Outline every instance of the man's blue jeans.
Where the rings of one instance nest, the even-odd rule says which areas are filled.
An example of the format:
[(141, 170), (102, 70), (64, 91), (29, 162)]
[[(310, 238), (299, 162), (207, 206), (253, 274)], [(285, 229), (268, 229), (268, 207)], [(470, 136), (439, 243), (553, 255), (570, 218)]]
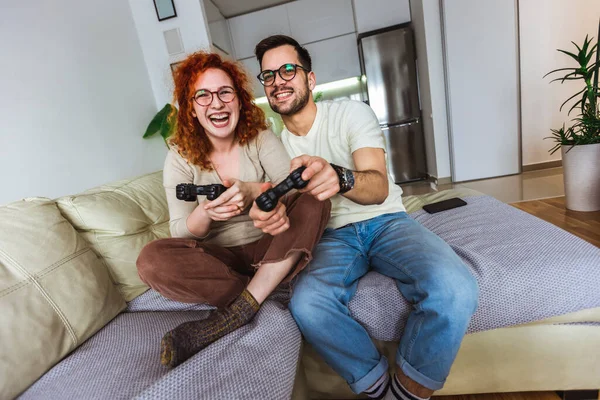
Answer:
[(371, 387), (388, 369), (387, 359), (380, 355), (365, 329), (349, 315), (348, 304), (355, 293), (359, 281), (370, 269), (395, 279), (399, 290), (413, 306), (400, 342), (395, 361), (406, 375), (418, 383), (434, 391), (442, 388), (473, 313), (477, 307), (478, 289), (475, 278), (447, 243), (412, 219), (405, 212), (398, 212), (347, 225), (336, 230), (328, 228), (313, 252), (313, 260), (298, 277), (290, 304), (291, 312), (305, 338), (335, 371), (345, 379), (356, 394)]

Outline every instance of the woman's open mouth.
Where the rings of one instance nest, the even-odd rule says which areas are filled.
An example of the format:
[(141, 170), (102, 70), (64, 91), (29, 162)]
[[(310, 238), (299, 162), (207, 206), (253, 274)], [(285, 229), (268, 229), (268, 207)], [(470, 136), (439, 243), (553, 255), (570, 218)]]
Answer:
[(227, 126), (229, 121), (229, 113), (220, 113), (216, 114), (209, 115), (209, 119), (214, 126), (218, 128), (221, 128)]

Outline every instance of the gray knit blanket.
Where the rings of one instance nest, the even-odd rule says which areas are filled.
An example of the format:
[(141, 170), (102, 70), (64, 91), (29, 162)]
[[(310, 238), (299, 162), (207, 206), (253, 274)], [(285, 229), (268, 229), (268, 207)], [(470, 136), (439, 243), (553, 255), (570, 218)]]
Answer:
[[(200, 305), (192, 306), (164, 299), (154, 291), (148, 291), (130, 303), (130, 311), (121, 314), (61, 362), (44, 375), (21, 396), (21, 400), (40, 399), (78, 399), (183, 399), (187, 400), (204, 399), (269, 399), (274, 400), (289, 399), (292, 393), (301, 344), (301, 335), (290, 313), (278, 302), (268, 299), (250, 323), (214, 343), (176, 368), (169, 370), (159, 364), (159, 344), (164, 333), (184, 322), (206, 318), (211, 307)], [(154, 306), (158, 311), (146, 311)]]
[[(192, 305), (170, 301), (151, 290), (129, 303), (128, 309), (45, 375), (22, 395), (22, 399), (289, 399), (292, 392), (302, 337), (285, 305), (286, 293), (278, 292), (269, 299), (250, 323), (216, 342), (180, 366), (170, 371), (160, 367), (158, 351), (160, 339), (165, 332), (185, 321), (206, 318), (212, 307), (204, 305)], [(470, 324), (469, 333), (535, 321), (584, 309), (600, 307), (600, 249), (550, 224), (487, 196), (465, 197), (467, 206), (432, 215), (419, 211), (412, 213), (412, 217), (445, 240), (463, 260), (478, 281), (480, 289), (479, 306)], [(367, 330), (373, 338), (388, 341), (399, 341), (411, 306), (401, 295), (392, 279), (370, 271), (359, 283), (357, 293), (350, 303), (351, 313)]]
[[(561, 229), (540, 219), (488, 196), (465, 197), (466, 206), (431, 215), (421, 210), (410, 214), (413, 218), (446, 241), (461, 258), (476, 278), (480, 289), (478, 308), (471, 321), (468, 333), (493, 329), (536, 321), (581, 310), (600, 307), (600, 249)], [(349, 304), (352, 315), (365, 326), (371, 337), (385, 341), (396, 341), (400, 339), (411, 306), (399, 292), (393, 280), (371, 271), (359, 283), (357, 293)]]

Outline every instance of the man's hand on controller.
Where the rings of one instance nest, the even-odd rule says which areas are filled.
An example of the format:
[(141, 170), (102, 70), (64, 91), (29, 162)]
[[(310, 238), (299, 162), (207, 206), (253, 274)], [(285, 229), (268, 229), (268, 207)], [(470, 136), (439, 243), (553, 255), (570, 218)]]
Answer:
[(308, 192), (317, 199), (321, 201), (331, 198), (340, 191), (339, 180), (338, 176), (327, 160), (320, 157), (304, 155), (292, 159), (291, 163), (290, 172), (301, 166), (307, 166), (302, 175), (302, 180), (311, 180), (305, 188), (298, 190), (303, 193)]
[[(262, 211), (255, 202), (253, 203), (249, 213), (249, 215), (254, 222), (254, 226), (260, 229), (264, 232), (273, 236), (285, 232), (290, 226), (287, 214), (286, 206), (279, 200), (273, 210), (269, 212)], [(264, 183), (261, 187), (261, 192), (265, 192), (273, 186), (269, 183)]]

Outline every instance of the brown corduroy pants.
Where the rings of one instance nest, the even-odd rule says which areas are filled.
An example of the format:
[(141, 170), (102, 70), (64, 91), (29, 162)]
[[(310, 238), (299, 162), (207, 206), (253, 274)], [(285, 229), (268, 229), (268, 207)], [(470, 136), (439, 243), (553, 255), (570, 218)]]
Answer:
[(285, 259), (292, 252), (297, 251), (305, 253), (293, 270), (289, 273), (283, 282), (288, 282), (305, 267), (312, 258), (312, 250), (323, 234), (330, 216), (331, 204), (329, 200), (322, 202), (307, 194), (294, 193), (284, 199), (291, 227), (286, 231), (276, 236), (266, 234), (259, 240), (242, 246), (224, 247), (204, 243), (198, 240), (179, 238), (160, 239), (151, 242), (143, 248), (137, 260), (138, 275), (145, 283), (165, 297), (181, 302), (192, 303), (206, 303), (219, 307), (223, 307), (231, 303), (245, 288), (256, 270), (261, 264), (275, 262)]

